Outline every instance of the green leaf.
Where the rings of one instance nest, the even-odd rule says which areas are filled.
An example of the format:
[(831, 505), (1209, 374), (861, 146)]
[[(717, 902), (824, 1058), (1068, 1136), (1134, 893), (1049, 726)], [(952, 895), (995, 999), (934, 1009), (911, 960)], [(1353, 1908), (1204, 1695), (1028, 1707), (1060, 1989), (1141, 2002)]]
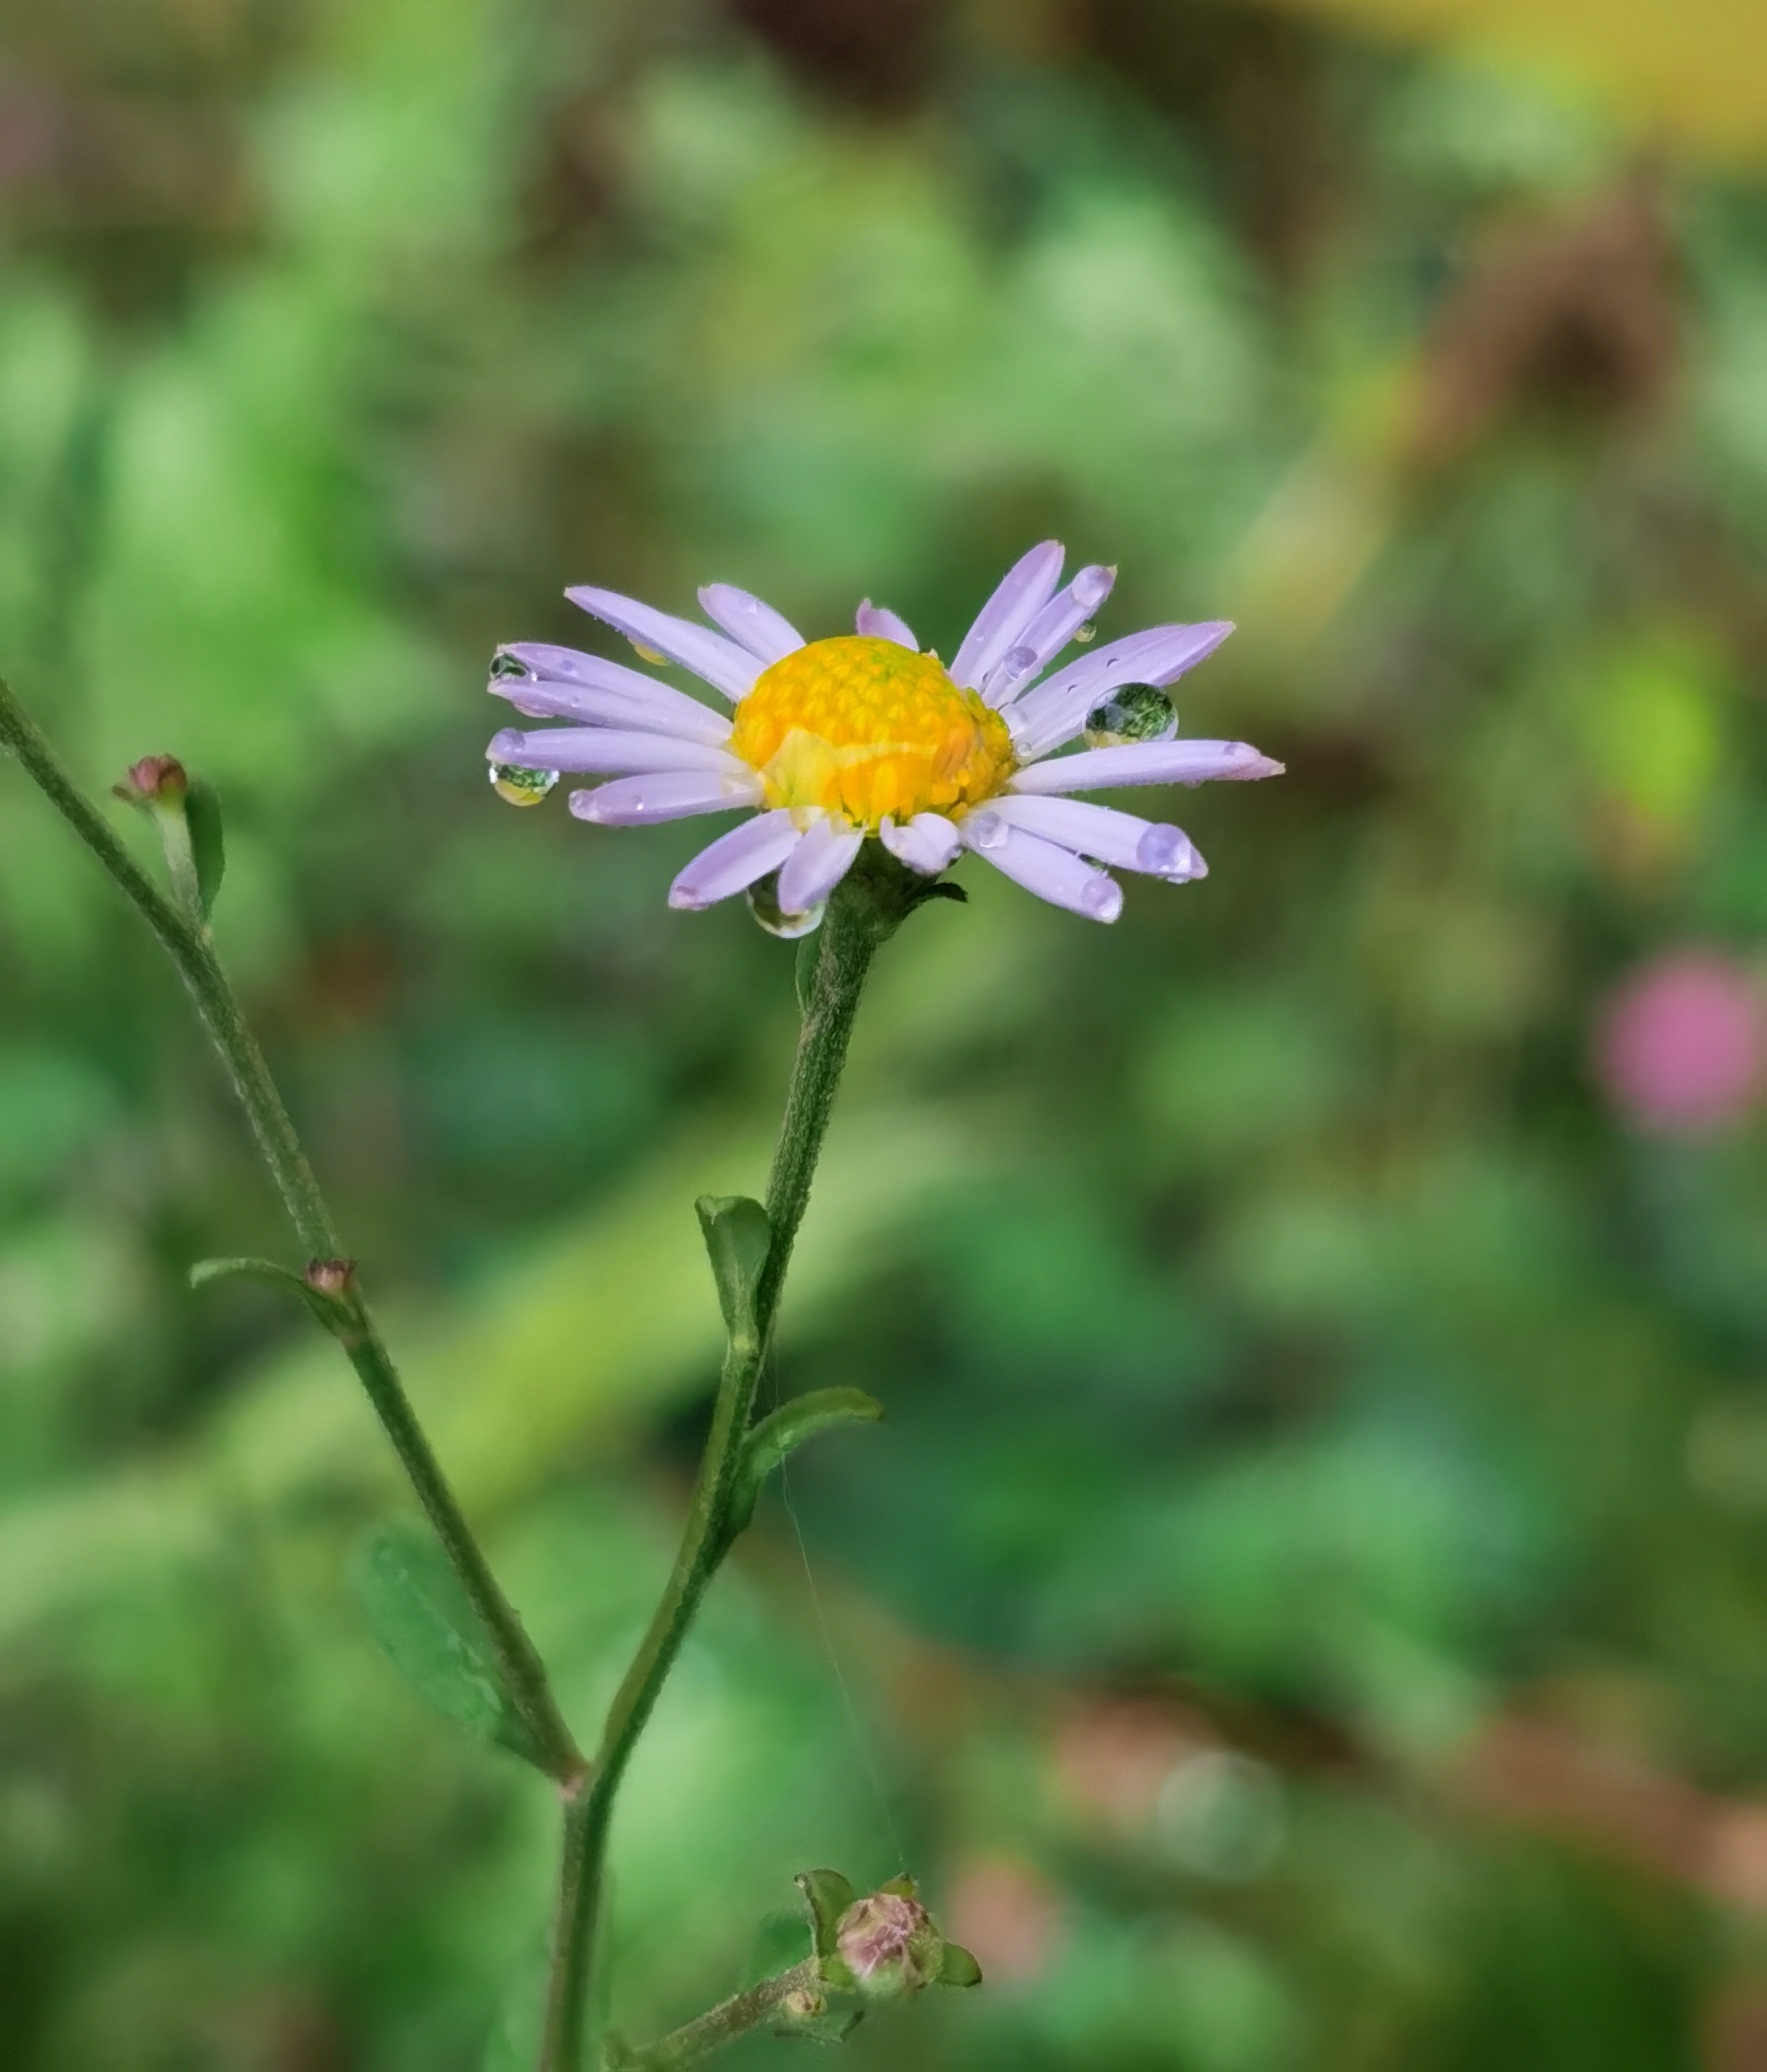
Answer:
[(759, 1334), (756, 1306), (757, 1287), (772, 1245), (771, 1227), (764, 1207), (749, 1198), (703, 1196), (695, 1203), (715, 1276), (727, 1330), (733, 1343), (752, 1345)]
[(200, 913), (205, 923), (211, 915), (225, 870), (224, 836), (220, 799), (212, 785), (199, 779), (190, 781), (183, 801)]
[(274, 1261), (259, 1257), (209, 1258), (192, 1266), (188, 1277), (192, 1289), (199, 1290), (224, 1278), (250, 1279), (299, 1297), (328, 1330), (339, 1332), (352, 1322), (351, 1312), (335, 1297), (313, 1286), (305, 1276)]
[(783, 1404), (752, 1429), (745, 1441), (739, 1480), (732, 1497), (731, 1530), (740, 1531), (749, 1523), (765, 1478), (802, 1444), (822, 1433), (846, 1424), (876, 1423), (884, 1416), (883, 1407), (865, 1392), (855, 1388), (843, 1388), (813, 1392)]
[(838, 1922), (858, 1897), (851, 1881), (838, 1872), (822, 1868), (799, 1874), (795, 1881), (805, 1898), (808, 1908), (816, 1955), (826, 1962), (835, 1955)]
[(746, 1989), (793, 1967), (813, 1954), (813, 1937), (803, 1913), (781, 1910), (765, 1916), (760, 1924), (739, 1982), (739, 1989)]
[(975, 1957), (962, 1947), (948, 1941), (944, 1944), (941, 1968), (936, 1982), (941, 1986), (966, 1988), (978, 1986), (982, 1981), (982, 1970)]
[(505, 1685), (488, 1636), (433, 1532), (414, 1522), (400, 1521), (382, 1527), (371, 1537), (356, 1566), (357, 1589), (374, 1636), (396, 1668), (425, 1703), (482, 1740), (495, 1742), (542, 1768), (540, 1755)]

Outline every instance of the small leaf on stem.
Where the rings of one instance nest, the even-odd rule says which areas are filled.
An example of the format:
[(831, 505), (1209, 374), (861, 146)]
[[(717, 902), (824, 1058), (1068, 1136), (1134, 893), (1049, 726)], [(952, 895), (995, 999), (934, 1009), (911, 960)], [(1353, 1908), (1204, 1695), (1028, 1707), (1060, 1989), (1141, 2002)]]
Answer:
[(433, 1532), (414, 1522), (398, 1521), (383, 1526), (372, 1537), (356, 1565), (356, 1582), (371, 1628), (383, 1651), (420, 1699), (478, 1737), (500, 1745), (540, 1768), (546, 1766), (502, 1678), (491, 1639)]
[(225, 872), (225, 853), (224, 828), (219, 797), (213, 787), (203, 779), (191, 780), (183, 801), (201, 915), (205, 923), (209, 919)]
[(345, 1299), (350, 1283), (348, 1275), (335, 1283), (314, 1272), (315, 1267), (348, 1268), (352, 1263), (341, 1261), (315, 1262), (303, 1275), (270, 1260), (253, 1257), (206, 1259), (191, 1267), (188, 1278), (192, 1289), (200, 1289), (225, 1277), (251, 1279), (298, 1296), (329, 1331), (344, 1337), (354, 1325), (354, 1314)]
[(876, 1423), (884, 1415), (882, 1406), (861, 1390), (845, 1387), (813, 1392), (785, 1404), (754, 1426), (745, 1441), (739, 1477), (733, 1494), (730, 1522), (731, 1531), (740, 1531), (751, 1521), (764, 1478), (803, 1443), (822, 1433), (846, 1424)]
[(714, 1273), (727, 1330), (733, 1342), (750, 1343), (757, 1337), (756, 1291), (772, 1244), (771, 1227), (762, 1204), (748, 1198), (703, 1196), (695, 1203)]

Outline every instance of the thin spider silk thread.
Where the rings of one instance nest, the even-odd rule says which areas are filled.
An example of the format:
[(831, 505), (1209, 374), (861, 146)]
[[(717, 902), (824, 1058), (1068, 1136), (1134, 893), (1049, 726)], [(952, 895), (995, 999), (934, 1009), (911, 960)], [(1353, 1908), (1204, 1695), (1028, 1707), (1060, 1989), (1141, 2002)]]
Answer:
[[(906, 1870), (907, 1856), (902, 1826), (840, 1660), (828, 1616), (815, 1577), (805, 1531), (791, 1489), (789, 1457), (780, 1463), (781, 1498), (797, 1541), (817, 1622), (832, 1675), (846, 1712), (851, 1738), (894, 1851), (894, 1870)], [(764, 1381), (772, 1408), (781, 1403), (776, 1362), (769, 1356), (764, 1370)]]

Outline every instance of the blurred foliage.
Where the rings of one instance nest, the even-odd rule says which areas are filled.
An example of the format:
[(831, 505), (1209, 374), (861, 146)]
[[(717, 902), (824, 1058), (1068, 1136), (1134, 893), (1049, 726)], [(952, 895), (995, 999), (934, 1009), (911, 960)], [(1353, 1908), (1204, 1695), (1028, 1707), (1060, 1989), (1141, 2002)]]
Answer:
[[(1257, 740), (1291, 775), (1180, 802), (1213, 875), (1181, 890), (1136, 882), (1119, 926), (1098, 931), (991, 878), (914, 920), (880, 968), (788, 1301), (776, 1392), (863, 1386), (888, 1418), (794, 1459), (691, 1646), (636, 1764), (616, 1838), (617, 2019), (641, 2037), (728, 1991), (797, 1869), (830, 1861), (873, 1883), (908, 1863), (991, 1983), (868, 2025), (854, 2066), (1246, 2072), (1753, 2066), (1767, 2059), (1767, 1163), (1759, 1112), (1696, 1142), (1646, 1137), (1609, 1111), (1588, 1061), (1604, 1000), (1658, 950), (1699, 941), (1755, 960), (1767, 922), (1765, 194), (1752, 181), (1645, 154), (1588, 97), (1202, 0), (622, 0), (12, 3), (0, 71), (0, 648), (8, 673), (97, 790), (142, 754), (174, 750), (225, 794), (230, 871), (216, 924), (461, 1488), (579, 1720), (604, 1701), (665, 1569), (712, 1381), (719, 1325), (691, 1200), (759, 1185), (793, 1037), (792, 954), (733, 909), (683, 918), (661, 904), (694, 828), (620, 835), (500, 806), (484, 783), (481, 670), (498, 639), (594, 639), (559, 592), (593, 580), (684, 609), (700, 580), (742, 582), (819, 631), (873, 595), (946, 652), (1007, 560), (1050, 532), (1124, 571), (1104, 630), (1229, 611), (1242, 632), (1186, 685), (1188, 727)], [(379, 1437), (335, 1351), (262, 1290), (186, 1288), (191, 1259), (282, 1249), (277, 1215), (170, 972), (16, 773), (0, 777), (0, 2002), (19, 2072), (468, 2072), (521, 2029), (551, 1881), (550, 1808), (519, 1766), (424, 1712), (376, 1651), (351, 1589), (363, 1542), (402, 1503)]]

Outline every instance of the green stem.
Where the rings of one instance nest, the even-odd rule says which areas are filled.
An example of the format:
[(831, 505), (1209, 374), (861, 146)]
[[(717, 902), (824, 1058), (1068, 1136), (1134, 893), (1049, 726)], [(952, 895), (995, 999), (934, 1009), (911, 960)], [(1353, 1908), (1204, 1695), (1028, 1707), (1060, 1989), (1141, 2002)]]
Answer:
[(627, 1766), (698, 1609), (733, 1540), (729, 1519), (761, 1369), (769, 1346), (790, 1252), (805, 1207), (866, 977), (876, 950), (921, 895), (885, 863), (853, 872), (831, 898), (817, 946), (788, 1098), (764, 1202), (772, 1237), (756, 1289), (754, 1337), (727, 1344), (710, 1433), (698, 1469), (682, 1540), (661, 1601), (610, 1708), (589, 1785), (568, 1815), (540, 2072), (580, 2072), (587, 1993), (613, 1804)]
[[(115, 832), (79, 789), (49, 743), (3, 681), (0, 681), (0, 738), (138, 909), (174, 963), (224, 1063), (303, 1249), (314, 1260), (336, 1260), (342, 1250), (329, 1211), (263, 1057), (203, 927), (139, 867)], [(554, 1700), (538, 1656), (479, 1548), (360, 1295), (351, 1291), (349, 1326), (337, 1334), (439, 1540), (491, 1637), (515, 1703), (533, 1735), (549, 1774), (568, 1787), (583, 1774), (584, 1764)]]
[[(814, 1957), (736, 1995), (649, 2045), (628, 2054), (623, 2063), (632, 2072), (668, 2072), (696, 2062), (768, 2021), (802, 2022), (818, 2012), (825, 2000)], [(804, 1996), (799, 2009), (789, 2004), (794, 1996)]]

